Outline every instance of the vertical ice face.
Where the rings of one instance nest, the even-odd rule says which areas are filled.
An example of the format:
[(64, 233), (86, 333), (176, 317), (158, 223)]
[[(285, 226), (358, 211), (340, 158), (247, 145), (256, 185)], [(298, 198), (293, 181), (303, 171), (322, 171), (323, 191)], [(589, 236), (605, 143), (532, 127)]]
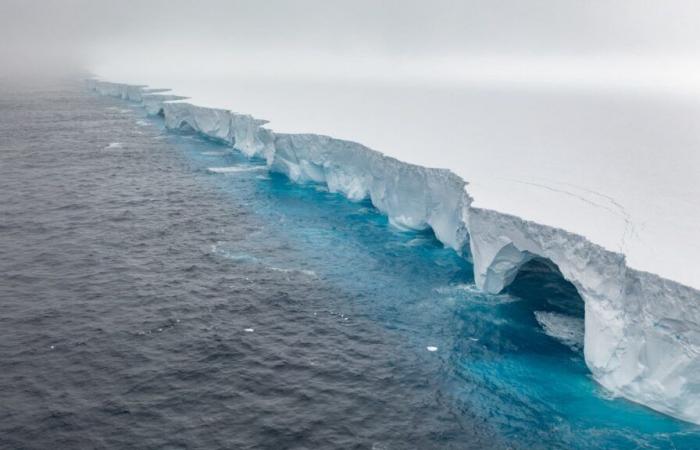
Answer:
[(270, 164), (273, 154), (273, 144), (274, 136), (272, 132), (262, 127), (267, 121), (256, 119), (249, 115), (233, 113), (227, 110), (193, 106), (187, 103), (171, 102), (163, 102), (159, 110), (163, 113), (166, 127), (173, 129), (179, 129), (183, 127), (187, 127), (208, 137), (230, 145), (250, 157), (260, 157), (266, 159)]
[(627, 268), (623, 255), (606, 250), (577, 235), (492, 211), (470, 208), (469, 215), (470, 242), (477, 286), (491, 293), (498, 293), (513, 280), (520, 267), (534, 257), (545, 258), (556, 265), (565, 279), (573, 283), (585, 303), (584, 353), (586, 362), (597, 381), (613, 392), (662, 412), (696, 423), (700, 421), (700, 294), (695, 290), (650, 274)]
[(276, 136), (274, 157), (271, 170), (283, 173), (294, 181), (301, 182), (310, 181), (327, 184), (330, 191), (342, 193), (352, 200), (370, 199), (376, 208), (386, 214), (393, 225), (402, 228), (418, 230), (432, 228), (439, 240), (449, 247), (461, 253), (469, 240), (462, 215), (472, 201), (464, 189), (465, 182), (449, 171), (442, 169), (431, 169), (404, 163), (356, 143), (313, 134), (282, 134)]
[(338, 192), (355, 201), (367, 198), (398, 227), (413, 229), (431, 228), (440, 241), (473, 260), (476, 285), (487, 292), (498, 293), (513, 280), (524, 263), (535, 257), (544, 258), (557, 266), (563, 276), (575, 286), (585, 303), (584, 355), (588, 366), (597, 381), (612, 391), (654, 409), (691, 422), (700, 423), (700, 291), (627, 266), (624, 256), (592, 243), (582, 236), (495, 211), (473, 207), (467, 183), (449, 170), (426, 168), (401, 162), (356, 143), (313, 134), (276, 134), (262, 126), (267, 122), (246, 115), (174, 101), (180, 97), (144, 91), (143, 87), (89, 80), (87, 85), (97, 92), (141, 103), (150, 114), (162, 113), (167, 127), (176, 129), (184, 126), (227, 144), (249, 156), (265, 158), (270, 170), (286, 174), (292, 181), (323, 183), (333, 192)]

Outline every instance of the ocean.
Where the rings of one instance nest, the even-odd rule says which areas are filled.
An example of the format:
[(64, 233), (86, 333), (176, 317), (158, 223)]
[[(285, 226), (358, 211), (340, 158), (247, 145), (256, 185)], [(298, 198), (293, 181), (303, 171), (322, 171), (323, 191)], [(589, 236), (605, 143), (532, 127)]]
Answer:
[(469, 260), (442, 246), (431, 232), (398, 231), (368, 202), (352, 202), (315, 184), (298, 185), (221, 144), (190, 133), (166, 131), (159, 117), (149, 117), (136, 105), (88, 92), (80, 79), (0, 84), (0, 447), (9, 449), (40, 448), (426, 449), (475, 448), (700, 448), (700, 428), (662, 415), (606, 392), (591, 378), (582, 355), (583, 301), (556, 269), (538, 261), (530, 262), (504, 294), (488, 295), (476, 290)]

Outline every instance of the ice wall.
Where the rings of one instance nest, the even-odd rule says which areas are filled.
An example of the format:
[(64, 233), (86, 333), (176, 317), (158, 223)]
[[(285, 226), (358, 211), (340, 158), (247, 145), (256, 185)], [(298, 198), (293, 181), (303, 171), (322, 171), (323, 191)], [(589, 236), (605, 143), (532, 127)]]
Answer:
[(342, 193), (352, 200), (369, 199), (395, 226), (410, 229), (432, 228), (437, 238), (447, 246), (472, 259), (477, 287), (492, 293), (498, 293), (514, 279), (522, 265), (534, 257), (545, 258), (557, 265), (563, 276), (575, 286), (585, 303), (584, 353), (587, 364), (597, 381), (613, 392), (654, 409), (691, 422), (700, 423), (700, 291), (627, 266), (624, 255), (604, 248), (579, 235), (491, 210), (473, 207), (468, 184), (449, 170), (426, 168), (401, 162), (356, 143), (313, 134), (276, 134), (264, 127), (265, 121), (226, 110), (201, 107), (178, 101), (183, 98), (160, 93), (137, 86), (88, 80), (89, 88), (103, 94), (141, 103), (150, 114), (162, 114), (167, 127), (173, 129), (188, 128), (231, 146), (249, 156), (265, 158), (271, 171), (283, 173), (293, 181), (325, 183), (330, 191)]

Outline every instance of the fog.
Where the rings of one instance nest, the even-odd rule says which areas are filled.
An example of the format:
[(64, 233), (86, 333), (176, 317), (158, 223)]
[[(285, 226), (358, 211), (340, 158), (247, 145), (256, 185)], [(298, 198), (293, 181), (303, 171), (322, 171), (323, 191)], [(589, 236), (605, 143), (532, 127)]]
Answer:
[(0, 55), (3, 74), (86, 72), (133, 77), (135, 66), (145, 79), (166, 72), (190, 79), (206, 74), (233, 77), (330, 81), (339, 79), (395, 83), (524, 82), (550, 84), (575, 84), (650, 87), (694, 92), (699, 90), (700, 4), (693, 1), (612, 1), (590, 2), (567, 0), (405, 1), (330, 0), (270, 1), (89, 1), (85, 0), (43, 1), (1, 0), (0, 5)]

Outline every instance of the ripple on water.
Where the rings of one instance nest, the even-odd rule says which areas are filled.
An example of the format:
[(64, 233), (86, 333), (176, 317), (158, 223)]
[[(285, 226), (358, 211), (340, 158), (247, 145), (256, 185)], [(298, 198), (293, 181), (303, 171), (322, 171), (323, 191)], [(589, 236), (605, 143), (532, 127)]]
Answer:
[[(556, 340), (571, 337), (572, 324), (552, 314), (578, 317), (579, 309), (570, 310), (568, 287), (556, 279), (544, 283), (540, 273), (505, 295), (486, 295), (474, 288), (470, 265), (423, 232), (393, 230), (368, 202), (354, 203), (311, 186), (298, 186), (261, 169), (237, 172), (236, 176), (211, 176), (207, 168), (252, 167), (241, 155), (190, 134), (159, 134), (163, 123), (137, 109), (120, 112), (122, 101), (88, 95), (75, 86), (43, 87), (37, 90), (0, 92), (0, 129), (4, 138), (0, 142), (0, 269), (5, 281), (0, 287), (0, 415), (0, 447), (5, 448), (365, 448), (700, 448), (697, 429), (605, 395), (591, 379), (581, 355)], [(121, 143), (130, 151), (99, 151), (105, 142)]]

